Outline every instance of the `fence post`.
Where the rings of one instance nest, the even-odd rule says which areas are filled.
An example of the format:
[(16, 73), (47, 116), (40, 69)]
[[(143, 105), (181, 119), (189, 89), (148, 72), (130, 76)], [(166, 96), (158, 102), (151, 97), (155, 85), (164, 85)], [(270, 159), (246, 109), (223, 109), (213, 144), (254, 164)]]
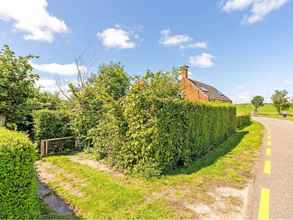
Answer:
[(45, 151), (44, 147), (45, 149), (45, 141), (43, 140), (41, 140), (41, 157), (43, 157), (45, 152), (44, 149)]
[(44, 155), (47, 156), (48, 154), (48, 140), (44, 140)]
[(75, 139), (75, 148), (76, 150), (80, 150), (80, 139), (81, 138), (77, 137)]

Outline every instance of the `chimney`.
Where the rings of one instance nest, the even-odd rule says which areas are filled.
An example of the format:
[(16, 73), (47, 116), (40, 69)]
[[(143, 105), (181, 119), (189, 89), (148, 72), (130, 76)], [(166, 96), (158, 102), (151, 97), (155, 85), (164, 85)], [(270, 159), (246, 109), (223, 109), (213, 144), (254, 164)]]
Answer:
[(188, 72), (189, 66), (188, 65), (184, 65), (180, 67), (180, 71), (181, 79), (188, 79)]

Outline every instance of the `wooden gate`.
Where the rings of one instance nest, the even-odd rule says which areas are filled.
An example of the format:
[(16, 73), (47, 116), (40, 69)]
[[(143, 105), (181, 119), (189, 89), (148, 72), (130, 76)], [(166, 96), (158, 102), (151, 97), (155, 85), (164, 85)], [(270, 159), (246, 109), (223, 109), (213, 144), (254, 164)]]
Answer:
[(72, 136), (68, 137), (58, 138), (46, 139), (42, 139), (40, 145), (40, 156), (43, 157), (48, 155), (49, 142), (52, 141), (59, 141), (71, 139), (74, 139), (74, 148), (75, 150), (79, 150), (80, 148), (80, 139), (78, 137), (76, 138)]

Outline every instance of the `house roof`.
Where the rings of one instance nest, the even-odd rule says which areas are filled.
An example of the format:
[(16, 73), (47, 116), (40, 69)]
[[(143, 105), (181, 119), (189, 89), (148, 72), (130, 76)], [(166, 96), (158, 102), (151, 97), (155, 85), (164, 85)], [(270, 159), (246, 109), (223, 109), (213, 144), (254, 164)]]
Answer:
[(194, 85), (198, 88), (205, 94), (207, 95), (210, 101), (215, 101), (215, 100), (227, 102), (232, 102), (231, 99), (230, 99), (214, 87), (204, 83), (194, 80), (189, 79), (193, 84)]

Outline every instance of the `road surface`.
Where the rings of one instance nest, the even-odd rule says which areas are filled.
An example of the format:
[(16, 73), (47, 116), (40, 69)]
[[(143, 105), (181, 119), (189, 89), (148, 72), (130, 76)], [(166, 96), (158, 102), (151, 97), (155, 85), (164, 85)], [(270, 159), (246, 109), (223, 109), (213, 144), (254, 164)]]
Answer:
[(256, 169), (256, 177), (250, 191), (248, 210), (248, 214), (247, 215), (248, 219), (271, 219), (282, 220), (293, 219), (293, 121), (256, 117), (255, 120), (263, 124), (266, 128), (266, 133), (264, 139), (264, 144), (261, 151), (260, 160)]

